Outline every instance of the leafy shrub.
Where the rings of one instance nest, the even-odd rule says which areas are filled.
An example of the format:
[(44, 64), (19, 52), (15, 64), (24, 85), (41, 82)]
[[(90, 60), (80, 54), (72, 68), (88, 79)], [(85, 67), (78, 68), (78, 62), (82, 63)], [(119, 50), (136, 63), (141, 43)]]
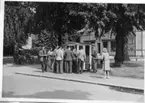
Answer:
[(38, 63), (38, 56), (40, 48), (31, 48), (33, 49), (28, 49), (30, 50), (26, 49), (28, 50), (24, 49), (20, 50), (18, 54), (17, 53), (17, 57), (14, 58), (18, 58), (17, 59), (15, 63), (18, 64), (29, 64)]

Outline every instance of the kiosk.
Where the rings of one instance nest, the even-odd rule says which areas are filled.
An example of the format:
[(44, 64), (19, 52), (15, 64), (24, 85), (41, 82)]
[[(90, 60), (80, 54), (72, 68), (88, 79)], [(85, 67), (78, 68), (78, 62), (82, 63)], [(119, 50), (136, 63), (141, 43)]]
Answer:
[(86, 56), (86, 61), (85, 61), (83, 70), (88, 70), (92, 69), (92, 47), (91, 43), (82, 43), (72, 42), (68, 42), (63, 46), (67, 47), (76, 48), (77, 52), (78, 52), (80, 47), (83, 47), (84, 52), (85, 50)]

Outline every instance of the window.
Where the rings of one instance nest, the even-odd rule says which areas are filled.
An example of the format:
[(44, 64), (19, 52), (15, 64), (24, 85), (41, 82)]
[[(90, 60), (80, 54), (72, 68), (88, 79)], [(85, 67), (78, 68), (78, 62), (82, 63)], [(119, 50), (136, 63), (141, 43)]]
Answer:
[(105, 41), (104, 40), (103, 45), (104, 48), (108, 48), (108, 43), (109, 42)]
[(89, 50), (90, 48), (87, 44), (86, 49), (85, 51), (87, 56), (88, 56), (90, 51)]
[(101, 45), (102, 44), (98, 43), (98, 53), (101, 53)]

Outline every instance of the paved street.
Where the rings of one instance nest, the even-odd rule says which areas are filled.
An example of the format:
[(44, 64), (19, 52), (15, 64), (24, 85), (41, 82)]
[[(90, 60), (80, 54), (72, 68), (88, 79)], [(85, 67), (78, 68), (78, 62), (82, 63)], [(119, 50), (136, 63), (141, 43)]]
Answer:
[(19, 67), (14, 67), (17, 68), (18, 69), (11, 68), (6, 68), (6, 65), (4, 68), (3, 95), (3, 97), (18, 97), (37, 98), (45, 98), (50, 99), (48, 98), (55, 99), (72, 99), (83, 100), (109, 100), (128, 101), (143, 101), (143, 95), (139, 94), (135, 94), (117, 91), (115, 89), (104, 86), (97, 85), (91, 84), (82, 83), (70, 81), (61, 80), (46, 78), (30, 76), (15, 74), (16, 71), (15, 70), (19, 69)]
[(101, 86), (88, 84), (78, 83), (73, 82), (69, 81), (56, 80), (52, 79), (32, 77), (17, 75), (13, 75), (15, 76), (4, 76), (4, 83), (3, 88), (4, 92), (3, 96), (6, 97), (17, 97), (38, 98), (44, 98), (63, 99), (87, 99), (106, 100), (123, 100), (134, 101), (138, 100), (141, 96), (142, 95), (137, 95), (133, 94), (118, 92), (119, 91), (110, 90), (109, 88)]

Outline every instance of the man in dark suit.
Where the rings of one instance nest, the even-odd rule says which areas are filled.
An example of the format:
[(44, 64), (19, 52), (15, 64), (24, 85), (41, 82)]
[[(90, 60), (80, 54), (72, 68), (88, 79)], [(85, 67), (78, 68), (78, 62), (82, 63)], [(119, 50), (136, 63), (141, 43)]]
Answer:
[(97, 52), (95, 51), (93, 51), (92, 56), (92, 68), (94, 73), (98, 72), (97, 71)]
[(73, 62), (72, 71), (75, 73), (79, 73), (78, 70), (79, 72), (78, 68), (79, 70), (78, 65), (78, 57), (76, 56), (78, 56), (76, 48), (75, 48), (71, 51), (73, 51)]
[(64, 53), (64, 57), (65, 65), (65, 69), (66, 73), (72, 73), (72, 63), (73, 57), (73, 53), (70, 49), (70, 47), (67, 47), (67, 49)]
[(42, 68), (42, 72), (47, 71), (47, 52), (45, 48), (46, 47), (42, 47), (40, 51), (39, 52), (40, 61)]

